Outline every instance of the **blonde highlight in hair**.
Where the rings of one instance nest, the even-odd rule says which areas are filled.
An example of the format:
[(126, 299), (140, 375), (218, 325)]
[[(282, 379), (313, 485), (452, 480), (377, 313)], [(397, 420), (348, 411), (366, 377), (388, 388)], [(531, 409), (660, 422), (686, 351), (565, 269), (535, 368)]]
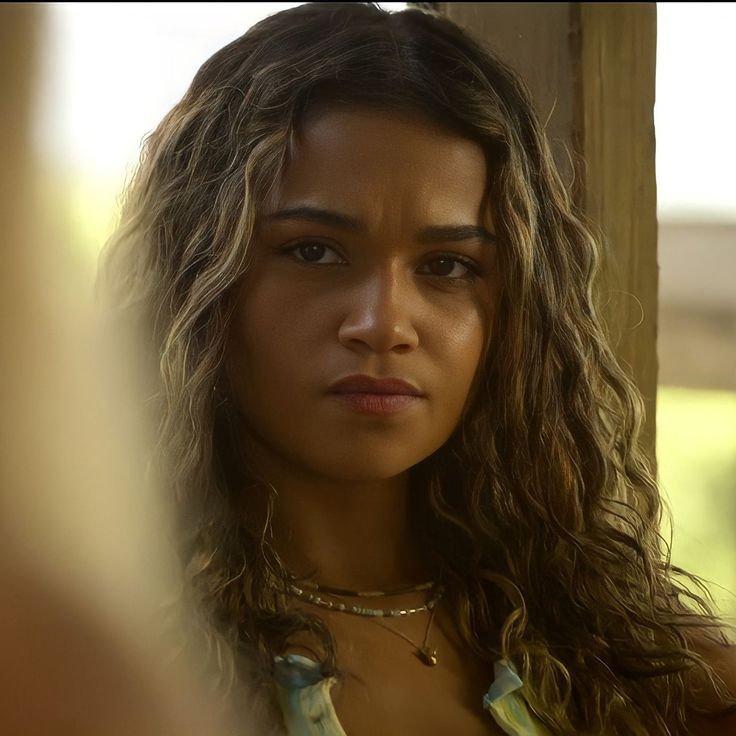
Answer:
[[(638, 441), (644, 411), (638, 391), (614, 358), (594, 307), (593, 286), (599, 255), (559, 176), (525, 86), (509, 68), (450, 21), (434, 13), (415, 9), (392, 13), (364, 3), (311, 3), (269, 16), (210, 58), (197, 73), (189, 90), (146, 141), (138, 170), (126, 193), (120, 225), (104, 253), (99, 286), (127, 324), (145, 335), (152, 389), (147, 403), (161, 430), (154, 456), (178, 506), (185, 579), (204, 617), (213, 624), (210, 650), (224, 691), (244, 677), (267, 693), (274, 657), (294, 632), (309, 630), (323, 641), (325, 673), (338, 671), (332, 635), (317, 617), (288, 611), (278, 585), (287, 574), (269, 539), (274, 490), (250, 474), (238, 421), (228, 400), (224, 370), (235, 284), (249, 272), (251, 242), (260, 215), (270, 203), (308, 111), (323, 105), (350, 105), (416, 113), (482, 144), (489, 162), (489, 212), (497, 229), (502, 287), (493, 330), (472, 401), (455, 433), (438, 451), (411, 470), (412, 500), (428, 558), (441, 569), (459, 632), (475, 653), (490, 662), (502, 657), (517, 663), (530, 707), (555, 734), (685, 734), (687, 710), (701, 711), (688, 694), (695, 677), (705, 678), (724, 705), (736, 706), (693, 643), (696, 628), (714, 645), (728, 643), (706, 588), (691, 574), (671, 564), (668, 545), (658, 533), (663, 509), (657, 486)], [(243, 491), (259, 499), (262, 515), (244, 520), (240, 510)], [(700, 587), (706, 598), (677, 582), (682, 575)]]

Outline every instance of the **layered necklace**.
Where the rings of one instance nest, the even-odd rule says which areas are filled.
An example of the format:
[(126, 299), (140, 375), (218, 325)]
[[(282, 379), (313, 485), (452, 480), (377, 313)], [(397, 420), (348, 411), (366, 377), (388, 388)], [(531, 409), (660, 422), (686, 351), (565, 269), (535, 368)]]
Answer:
[[(297, 584), (293, 582), (287, 583), (287, 593), (308, 603), (338, 612), (367, 618), (377, 625), (401, 637), (414, 647), (416, 656), (426, 665), (434, 667), (437, 663), (437, 648), (429, 645), (429, 636), (438, 604), (444, 592), (444, 588), (441, 583), (432, 581), (386, 591), (355, 591), (323, 585), (310, 581), (302, 581)], [(410, 608), (371, 608), (346, 602), (339, 599), (362, 599), (388, 597), (415, 592), (425, 591), (430, 591), (426, 602), (421, 606)], [(422, 644), (418, 645), (404, 633), (386, 624), (382, 619), (407, 616), (418, 614), (426, 611), (431, 611)], [(329, 600), (322, 596), (330, 596)]]

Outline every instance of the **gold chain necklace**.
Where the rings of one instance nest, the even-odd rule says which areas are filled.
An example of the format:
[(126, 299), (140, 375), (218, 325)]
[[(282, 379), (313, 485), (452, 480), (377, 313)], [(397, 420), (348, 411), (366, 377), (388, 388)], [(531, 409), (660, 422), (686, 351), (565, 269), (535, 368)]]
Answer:
[[(444, 586), (430, 582), (393, 591), (353, 591), (329, 587), (311, 582), (307, 583), (301, 582), (302, 588), (287, 582), (287, 592), (291, 595), (312, 604), (343, 613), (367, 617), (377, 625), (399, 636), (414, 647), (416, 656), (427, 666), (434, 666), (438, 663), (437, 648), (428, 644), (429, 636), (438, 604), (444, 591)], [(335, 597), (380, 597), (427, 589), (434, 586), (437, 593), (422, 606), (403, 609), (374, 609), (327, 600), (304, 589), (305, 587)], [(389, 617), (397, 617), (413, 615), (427, 610), (431, 611), (428, 621), (422, 645), (418, 645), (404, 633), (379, 620)]]
[(371, 619), (374, 623), (400, 636), (414, 647), (416, 656), (425, 664), (429, 666), (433, 666), (437, 665), (437, 648), (428, 645), (429, 634), (437, 608), (437, 606), (433, 606), (431, 611), (422, 645), (418, 647), (415, 642), (402, 632), (395, 629), (380, 621), (376, 618)]

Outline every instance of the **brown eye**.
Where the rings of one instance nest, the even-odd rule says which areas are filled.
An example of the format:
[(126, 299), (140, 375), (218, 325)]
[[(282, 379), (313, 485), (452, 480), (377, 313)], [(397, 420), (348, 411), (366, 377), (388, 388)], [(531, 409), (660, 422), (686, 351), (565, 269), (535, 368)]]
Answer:
[(329, 265), (343, 262), (340, 256), (330, 247), (322, 243), (315, 241), (305, 241), (288, 247), (284, 249), (284, 253), (294, 256), (298, 262), (321, 265)]
[(443, 276), (449, 276), (455, 268), (456, 262), (452, 259), (444, 257), (430, 262), (430, 269), (434, 275)]
[(304, 259), (310, 262), (315, 262), (321, 260), (327, 247), (319, 244), (306, 244), (300, 246), (297, 250)]
[(469, 260), (463, 259), (453, 256), (441, 256), (428, 262), (429, 275), (445, 278), (452, 280), (471, 279), (475, 278), (479, 273), (479, 268)]

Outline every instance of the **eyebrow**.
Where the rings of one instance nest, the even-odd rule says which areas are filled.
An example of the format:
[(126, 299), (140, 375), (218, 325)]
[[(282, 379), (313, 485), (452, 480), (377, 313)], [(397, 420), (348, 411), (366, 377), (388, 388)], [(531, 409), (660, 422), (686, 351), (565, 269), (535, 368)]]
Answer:
[[(355, 232), (366, 232), (368, 228), (365, 223), (351, 216), (334, 211), (310, 206), (296, 206), (279, 210), (266, 216), (268, 221), (279, 221), (291, 219), (305, 220)], [(425, 243), (448, 242), (456, 242), (477, 239), (489, 244), (496, 242), (496, 236), (483, 227), (476, 225), (437, 225), (424, 227), (418, 234), (419, 241)]]

